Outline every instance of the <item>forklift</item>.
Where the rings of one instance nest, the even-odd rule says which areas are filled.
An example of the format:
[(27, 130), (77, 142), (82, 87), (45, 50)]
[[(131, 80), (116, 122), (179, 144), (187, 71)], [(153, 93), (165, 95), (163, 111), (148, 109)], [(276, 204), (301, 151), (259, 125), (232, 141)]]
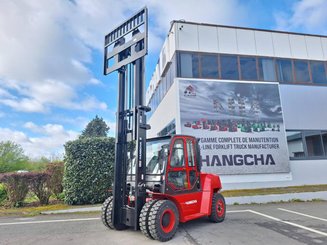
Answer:
[(225, 219), (226, 208), (224, 198), (220, 192), (222, 188), (219, 176), (201, 172), (201, 156), (198, 141), (194, 136), (177, 135), (146, 139), (146, 130), (150, 129), (150, 125), (146, 124), (146, 112), (150, 112), (150, 108), (144, 105), (145, 84), (144, 73), (144, 58), (147, 53), (148, 19), (147, 8), (144, 8), (105, 36), (104, 61), (104, 75), (117, 71), (119, 76), (118, 87), (118, 103), (116, 135), (113, 194), (103, 202), (101, 218), (104, 225), (110, 229), (121, 230), (129, 228), (136, 230), (141, 230), (143, 234), (149, 238), (164, 242), (170, 240), (175, 235), (179, 224), (202, 217), (207, 217), (213, 222), (221, 222)]

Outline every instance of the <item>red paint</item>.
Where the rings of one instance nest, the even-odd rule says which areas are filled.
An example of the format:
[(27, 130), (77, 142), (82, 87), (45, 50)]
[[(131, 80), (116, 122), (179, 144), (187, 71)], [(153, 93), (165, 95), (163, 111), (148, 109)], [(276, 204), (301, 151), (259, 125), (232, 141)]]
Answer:
[[(193, 151), (197, 151), (194, 147), (197, 143), (195, 137), (179, 135), (173, 137), (170, 146), (170, 152), (173, 152), (173, 147), (176, 140), (183, 140), (184, 144), (184, 156), (185, 166), (179, 167), (170, 166), (170, 161), (171, 155), (168, 160), (165, 181), (166, 188), (165, 193), (151, 193), (153, 199), (164, 199), (171, 200), (177, 207), (179, 214), (179, 222), (185, 222), (205, 216), (209, 216), (211, 214), (212, 198), (214, 193), (219, 192), (222, 188), (221, 182), (219, 176), (212, 174), (199, 172), (197, 166), (201, 159), (196, 159), (197, 155), (195, 154), (195, 166), (189, 166), (189, 158), (186, 144), (189, 140), (193, 142)], [(179, 171), (184, 171), (188, 177), (183, 188), (178, 188), (168, 181), (168, 172), (177, 172)], [(200, 189), (197, 188), (196, 181), (192, 186), (190, 179), (190, 172), (195, 172), (196, 179), (200, 178)], [(217, 205), (216, 209), (218, 216), (222, 216), (226, 210), (221, 200)], [(162, 226), (162, 229), (167, 231), (171, 229), (170, 225), (166, 226)], [(192, 126), (197, 126), (197, 124)]]
[(164, 211), (160, 218), (160, 222), (161, 228), (165, 233), (168, 233), (172, 231), (174, 227), (176, 222), (175, 219), (176, 219), (175, 214), (171, 209), (168, 209)]
[(220, 199), (219, 199), (216, 205), (216, 210), (218, 217), (222, 217), (224, 214), (225, 210), (225, 206), (222, 200)]

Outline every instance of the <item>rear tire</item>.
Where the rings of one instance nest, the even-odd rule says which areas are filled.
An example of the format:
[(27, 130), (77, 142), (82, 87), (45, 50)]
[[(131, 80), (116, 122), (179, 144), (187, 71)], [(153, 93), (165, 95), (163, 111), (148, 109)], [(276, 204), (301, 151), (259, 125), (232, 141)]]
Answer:
[(154, 239), (164, 242), (170, 240), (175, 234), (177, 230), (179, 222), (179, 214), (178, 210), (176, 206), (172, 201), (166, 200), (160, 200), (155, 203), (150, 210), (148, 223), (148, 227), (151, 235)]
[(149, 217), (150, 211), (153, 206), (158, 200), (152, 200), (148, 202), (143, 206), (139, 219), (139, 224), (141, 232), (147, 237), (151, 239), (154, 239), (151, 235), (149, 228)]
[(212, 199), (211, 214), (209, 217), (209, 218), (212, 222), (219, 223), (225, 220), (226, 209), (225, 200), (222, 194), (218, 193), (214, 193)]
[(108, 210), (110, 205), (111, 205), (111, 209), (112, 211), (112, 206), (111, 204), (113, 199), (113, 197), (111, 196), (107, 198), (103, 204), (102, 207), (101, 219), (103, 223), (107, 228), (114, 229), (114, 227), (112, 223), (111, 214), (113, 212), (109, 212), (110, 213), (110, 217), (108, 217)]

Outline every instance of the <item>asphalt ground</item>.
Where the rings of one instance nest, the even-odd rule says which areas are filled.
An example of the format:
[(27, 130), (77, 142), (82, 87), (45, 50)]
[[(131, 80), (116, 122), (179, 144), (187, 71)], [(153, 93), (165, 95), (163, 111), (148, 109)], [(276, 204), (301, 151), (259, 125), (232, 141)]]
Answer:
[[(307, 202), (305, 203), (289, 203), (254, 205), (236, 205), (227, 207), (227, 212), (225, 221), (219, 224), (211, 223), (205, 218), (188, 222), (180, 225), (177, 233), (173, 239), (164, 244), (190, 244), (194, 245), (205, 244), (249, 244), (253, 245), (258, 244), (262, 245), (279, 244), (327, 244), (327, 202)], [(99, 213), (86, 213), (82, 214), (43, 215), (29, 218), (17, 217), (0, 217), (0, 244), (22, 244), (26, 245), (31, 244), (58, 244), (62, 245), (67, 244), (118, 244), (140, 244), (144, 245), (151, 244), (161, 244), (158, 242), (147, 238), (139, 231), (128, 230), (122, 231), (109, 230), (104, 226), (99, 218)]]

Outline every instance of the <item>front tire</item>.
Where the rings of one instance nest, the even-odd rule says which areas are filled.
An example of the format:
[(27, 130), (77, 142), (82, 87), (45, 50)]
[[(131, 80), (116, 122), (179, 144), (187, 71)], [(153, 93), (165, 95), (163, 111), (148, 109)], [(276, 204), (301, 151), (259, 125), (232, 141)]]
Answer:
[(152, 200), (148, 202), (142, 207), (141, 213), (139, 219), (139, 224), (141, 232), (147, 237), (151, 239), (154, 239), (151, 235), (149, 228), (149, 216), (151, 209), (153, 206), (158, 200)]
[(160, 200), (155, 203), (150, 210), (148, 224), (149, 230), (152, 238), (164, 242), (170, 240), (175, 234), (177, 230), (179, 222), (179, 214), (178, 210), (176, 206), (172, 201), (166, 200)]
[(108, 197), (104, 203), (103, 202), (101, 218), (103, 223), (107, 228), (112, 229), (119, 230), (123, 230), (127, 228), (128, 227), (124, 224), (118, 224), (114, 225), (113, 222), (112, 218), (113, 210), (113, 197)]
[(226, 208), (225, 200), (222, 194), (218, 193), (214, 193), (212, 199), (211, 214), (209, 217), (209, 218), (212, 222), (219, 223), (225, 220)]
[[(102, 207), (101, 219), (103, 223), (107, 228), (114, 229), (114, 228), (111, 217), (112, 211), (112, 203), (113, 197), (111, 196), (107, 198), (103, 204)], [(110, 209), (109, 213), (108, 210), (108, 209)]]

